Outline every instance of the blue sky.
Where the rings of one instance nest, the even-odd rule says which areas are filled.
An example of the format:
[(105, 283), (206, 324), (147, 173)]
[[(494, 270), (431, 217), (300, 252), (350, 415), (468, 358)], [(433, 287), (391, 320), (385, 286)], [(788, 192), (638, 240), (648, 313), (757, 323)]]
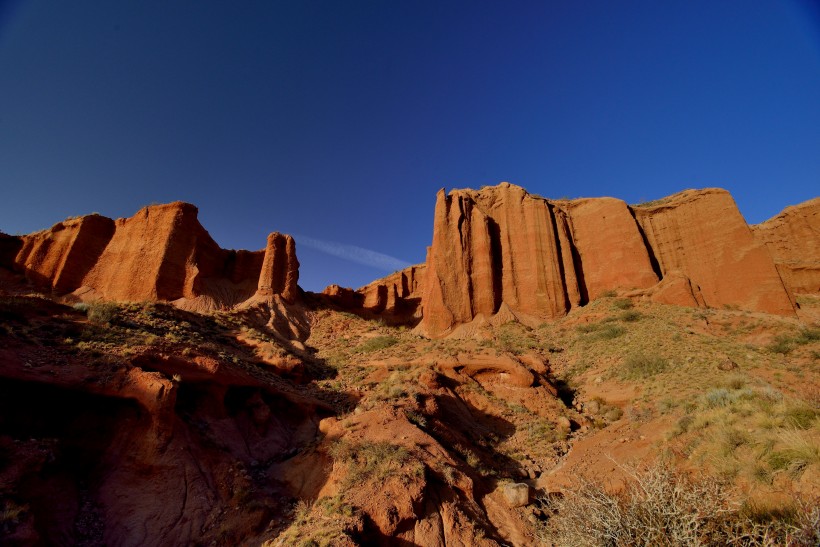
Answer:
[(352, 1), (65, 1), (0, 1), (0, 231), (24, 233), (47, 227), (67, 216), (96, 212), (113, 217), (129, 216), (146, 204), (180, 199), (199, 205), (201, 222), (223, 247), (259, 249), (271, 230), (295, 234), (303, 288), (316, 291), (330, 283), (358, 287), (405, 263), (422, 262), (431, 239), (435, 192), (441, 187), (474, 187), (508, 180), (546, 197), (616, 196), (631, 203), (658, 198), (686, 188), (721, 186), (731, 191), (748, 222), (757, 223), (820, 193), (820, 8), (807, 0), (540, 1), (536, 2)]

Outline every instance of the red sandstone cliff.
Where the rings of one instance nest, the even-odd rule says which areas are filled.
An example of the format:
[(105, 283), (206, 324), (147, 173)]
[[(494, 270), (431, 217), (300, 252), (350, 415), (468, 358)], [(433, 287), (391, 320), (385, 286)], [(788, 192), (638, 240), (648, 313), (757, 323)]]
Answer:
[(778, 274), (771, 256), (763, 245), (756, 240), (729, 193), (720, 189), (689, 190), (673, 195), (654, 206), (634, 208), (635, 215), (657, 260), (662, 276), (677, 272), (688, 278), (695, 293), (693, 303), (671, 302), (692, 305), (696, 302), (709, 307), (737, 306), (743, 309), (786, 315), (794, 314), (792, 299)]
[[(572, 309), (613, 290), (670, 304), (713, 307), (730, 306), (785, 315), (794, 315), (793, 292), (820, 291), (820, 202), (816, 198), (750, 230), (727, 191), (717, 189), (689, 190), (646, 205), (632, 207), (612, 197), (549, 201), (506, 182), (493, 187), (437, 193), (433, 238), (425, 264), (410, 267), (354, 291), (331, 285), (324, 293), (339, 305), (407, 323), (421, 319), (420, 331), (432, 336), (447, 334), (460, 325), (496, 315), (541, 320), (563, 316)], [(63, 222), (45, 231), (17, 238), (5, 235), (0, 241), (0, 264), (23, 271), (31, 282), (60, 294), (72, 293), (80, 298), (129, 301), (166, 300), (189, 310), (219, 309), (262, 302), (274, 308), (281, 324), (292, 322), (278, 299), (292, 304), (298, 297), (298, 264), (293, 237), (272, 233), (263, 252), (222, 250), (198, 222), (195, 206), (179, 202), (144, 208), (131, 218), (113, 221), (97, 214)]]
[(422, 301), (423, 317), (420, 330), (434, 337), (445, 333), (480, 316), (489, 317), (503, 309), (519, 317), (554, 318), (611, 290), (647, 295), (660, 302), (694, 306), (731, 306), (786, 315), (794, 314), (793, 299), (784, 285), (766, 248), (756, 241), (728, 192), (716, 189), (683, 191), (652, 206), (630, 208), (623, 201), (607, 198), (552, 201), (528, 194), (525, 190), (506, 182), (494, 187), (437, 193), (433, 241), (428, 251)]
[[(31, 282), (60, 294), (74, 293), (81, 298), (126, 301), (162, 300), (173, 301), (184, 308), (207, 309), (232, 307), (256, 295), (263, 297), (278, 295), (290, 303), (298, 297), (298, 264), (293, 238), (277, 233), (270, 234), (265, 250), (253, 252), (221, 249), (197, 220), (197, 207), (180, 201), (175, 203), (145, 207), (131, 218), (114, 221), (96, 214), (59, 223), (50, 229), (19, 238), (18, 249), (13, 258), (6, 256), (5, 262), (24, 273)], [(14, 249), (12, 243), (6, 241), (3, 248)]]
[(751, 227), (756, 240), (766, 245), (787, 288), (794, 293), (820, 293), (820, 198), (815, 198), (804, 203), (786, 208), (778, 215), (763, 223)]

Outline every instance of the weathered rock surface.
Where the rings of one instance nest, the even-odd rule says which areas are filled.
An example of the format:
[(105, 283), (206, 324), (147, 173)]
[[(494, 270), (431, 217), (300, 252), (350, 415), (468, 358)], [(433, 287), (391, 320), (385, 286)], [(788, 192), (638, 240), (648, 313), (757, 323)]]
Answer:
[[(104, 364), (66, 348), (52, 338), (43, 338), (49, 345), (17, 338), (0, 328), (0, 450), (4, 456), (0, 471), (0, 496), (4, 504), (15, 498), (24, 509), (18, 524), (0, 529), (0, 543), (7, 545), (123, 545), (262, 544), (270, 519), (288, 512), (286, 493), (276, 481), (261, 481), (247, 472), (265, 461), (282, 461), (316, 437), (316, 414), (327, 413), (331, 407), (285, 380), (221, 358), (216, 351), (198, 348), (192, 341), (183, 355), (160, 346), (142, 346), (127, 357), (110, 353)], [(18, 297), (28, 302), (14, 321), (23, 324), (48, 324), (48, 334), (78, 332), (89, 327), (82, 312), (37, 298)], [(196, 315), (176, 310), (179, 316), (197, 322)]]
[(47, 286), (59, 292), (68, 292), (78, 287), (87, 273), (93, 268), (114, 233), (114, 221), (98, 215), (90, 215), (56, 224), (49, 230), (21, 237), (21, 247), (12, 262), (25, 271), (28, 277), (38, 285)]
[(421, 294), (421, 283), (424, 277), (425, 265), (421, 264), (408, 267), (358, 289), (355, 291), (363, 296), (362, 304), (365, 309), (373, 312), (407, 316), (414, 316), (418, 310)]
[(690, 280), (692, 286), (707, 307), (736, 306), (743, 309), (793, 316), (794, 310), (791, 298), (778, 274), (771, 256), (764, 246), (755, 239), (729, 193), (720, 189), (697, 190), (689, 190), (673, 195), (654, 206), (634, 208), (635, 215), (657, 262), (662, 277), (674, 272), (679, 272)]
[(294, 240), (291, 236), (274, 232), (268, 236), (262, 269), (259, 277), (258, 292), (265, 295), (281, 294), (286, 301), (294, 302), (298, 295), (298, 289), (299, 263), (296, 257), (295, 244)]
[(337, 306), (367, 317), (375, 317), (395, 323), (417, 323), (421, 316), (421, 303), (426, 264), (419, 264), (398, 271), (355, 290), (337, 285), (329, 285), (321, 293)]
[(766, 245), (787, 288), (794, 293), (820, 293), (820, 198), (815, 198), (804, 203), (786, 208), (778, 215), (763, 223), (751, 227), (756, 240)]
[[(2, 249), (5, 263), (22, 272), (37, 286), (50, 289), (59, 294), (75, 293), (79, 298), (124, 301), (166, 300), (190, 309), (208, 309), (233, 307), (257, 294), (262, 296), (279, 295), (289, 303), (298, 298), (298, 264), (293, 237), (276, 233), (270, 234), (265, 250), (253, 252), (221, 249), (197, 220), (197, 207), (181, 202), (145, 207), (131, 218), (114, 220), (97, 215), (91, 215), (59, 223), (50, 229), (2, 242)], [(15, 239), (19, 248), (11, 259)]]
[[(452, 190), (448, 196), (443, 189), (437, 195), (432, 246), (428, 248), (426, 273), (422, 289), (422, 319), (420, 331), (431, 336), (447, 335), (460, 325), (497, 314), (503, 309), (516, 317), (555, 318), (610, 291), (649, 297), (661, 302), (689, 306), (736, 306), (743, 309), (788, 315), (794, 315), (793, 298), (781, 280), (768, 250), (753, 236), (728, 192), (719, 189), (687, 190), (651, 206), (633, 207), (610, 197), (552, 201), (528, 194), (524, 189), (507, 183), (479, 190)], [(811, 230), (809, 220), (793, 222), (801, 233)], [(817, 257), (817, 250), (807, 249), (808, 256)]]

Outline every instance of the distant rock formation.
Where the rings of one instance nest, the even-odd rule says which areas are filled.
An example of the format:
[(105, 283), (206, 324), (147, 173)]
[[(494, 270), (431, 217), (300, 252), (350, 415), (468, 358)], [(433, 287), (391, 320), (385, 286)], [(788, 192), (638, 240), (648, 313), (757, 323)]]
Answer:
[(343, 308), (368, 316), (377, 316), (389, 322), (396, 323), (416, 323), (421, 317), (422, 284), (425, 276), (426, 264), (419, 264), (403, 269), (355, 290), (342, 287), (336, 284), (326, 287), (322, 294), (335, 304)]
[(523, 188), (507, 183), (478, 190), (453, 190), (447, 196), (443, 189), (437, 195), (432, 246), (428, 249), (426, 275), (423, 284), (421, 332), (433, 336), (443, 335), (479, 317), (489, 318), (503, 309), (505, 313), (544, 319), (563, 316), (574, 308), (611, 291), (645, 296), (661, 302), (690, 306), (730, 306), (785, 315), (794, 315), (793, 298), (781, 280), (770, 254), (753, 236), (728, 192), (718, 189), (688, 190), (646, 206), (630, 207), (615, 198), (548, 200), (527, 193)]
[[(560, 317), (579, 306), (614, 291), (623, 295), (683, 306), (728, 307), (786, 315), (795, 315), (795, 293), (820, 293), (820, 197), (787, 209), (772, 219), (750, 229), (725, 189), (687, 190), (654, 202), (633, 206), (614, 198), (547, 200), (509, 183), (473, 190), (438, 191), (435, 209), (433, 239), (424, 264), (412, 266), (353, 291), (333, 284), (323, 291), (325, 299), (351, 311), (397, 323), (418, 324), (418, 331), (432, 337), (446, 335), (473, 321), (542, 320)], [(102, 299), (120, 301), (164, 300), (186, 309), (201, 311), (267, 304), (277, 330), (293, 330), (296, 338), (306, 336), (308, 319), (296, 320), (284, 306), (300, 300), (299, 265), (292, 236), (270, 233), (264, 251), (225, 250), (219, 247), (197, 220), (197, 207), (182, 202), (144, 207), (131, 218), (113, 220), (94, 214), (61, 222), (47, 230), (24, 236), (0, 235), (0, 265), (20, 271), (36, 286), (84, 300)]]
[(820, 293), (820, 198), (815, 198), (804, 203), (786, 208), (780, 214), (765, 222), (751, 227), (756, 240), (765, 244), (774, 258), (775, 264), (787, 288), (794, 293)]
[(59, 223), (48, 230), (0, 242), (5, 264), (24, 273), (32, 283), (61, 295), (71, 293), (84, 300), (102, 299), (120, 301), (164, 300), (189, 309), (221, 309), (233, 307), (253, 297), (260, 298), (279, 294), (288, 303), (298, 299), (298, 264), (293, 237), (276, 233), (270, 234), (264, 251), (227, 250), (220, 248), (198, 221), (196, 207), (187, 203), (174, 203), (144, 207), (131, 218), (114, 220), (97, 215), (91, 215)]

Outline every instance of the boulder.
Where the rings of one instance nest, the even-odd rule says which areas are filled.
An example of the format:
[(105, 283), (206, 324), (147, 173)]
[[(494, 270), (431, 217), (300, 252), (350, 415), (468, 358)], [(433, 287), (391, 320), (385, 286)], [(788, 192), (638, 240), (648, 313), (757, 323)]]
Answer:
[(505, 483), (501, 487), (504, 499), (510, 507), (522, 507), (529, 504), (529, 486), (524, 483)]

